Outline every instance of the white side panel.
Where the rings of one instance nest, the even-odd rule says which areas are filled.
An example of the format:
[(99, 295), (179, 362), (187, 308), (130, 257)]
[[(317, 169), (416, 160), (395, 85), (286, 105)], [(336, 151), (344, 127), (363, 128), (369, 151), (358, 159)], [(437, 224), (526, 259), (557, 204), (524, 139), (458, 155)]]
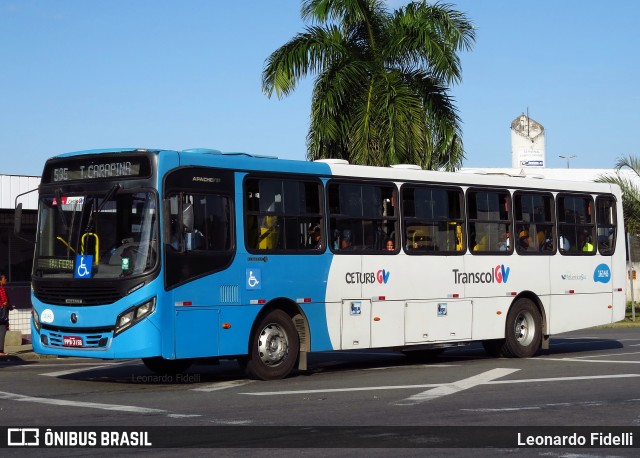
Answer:
[(406, 305), (406, 344), (415, 343), (443, 341), (471, 340), (472, 314), (472, 301), (443, 301), (430, 302), (416, 301), (408, 301)]
[(372, 347), (391, 347), (404, 345), (405, 341), (405, 337), (404, 333), (405, 325), (404, 302), (397, 301), (393, 302), (385, 301), (374, 301), (372, 304), (371, 339)]
[(371, 274), (376, 281), (362, 285), (362, 296), (368, 298), (376, 298), (382, 296), (387, 300), (401, 301), (422, 299), (463, 298), (465, 293), (465, 288), (463, 284), (454, 284), (454, 270), (462, 271), (464, 264), (464, 256), (410, 256), (402, 252), (394, 256), (368, 256), (363, 258), (363, 271)]
[(557, 262), (552, 262), (550, 268), (552, 298), (551, 296), (550, 327), (549, 332), (552, 334), (590, 327), (611, 322), (613, 318), (613, 295), (612, 291), (611, 258), (598, 255), (592, 256), (563, 256), (558, 253), (556, 256)]
[(591, 327), (605, 323), (610, 323), (613, 316), (612, 309), (608, 307), (611, 302), (611, 294), (582, 294), (580, 295), (575, 295), (555, 296), (552, 298), (550, 326), (550, 333), (553, 334)]
[[(327, 284), (326, 301), (327, 327), (333, 349), (338, 350), (342, 348), (342, 341), (341, 336), (342, 328), (343, 300), (351, 298), (361, 298), (362, 292), (361, 282), (353, 281), (355, 279), (350, 275), (361, 271), (361, 255), (334, 255), (330, 266)], [(367, 323), (369, 323), (369, 314), (367, 317)]]
[(370, 324), (371, 316), (371, 301), (358, 299), (344, 300), (342, 306), (342, 342), (341, 349), (348, 349), (369, 348), (371, 345), (371, 328)]

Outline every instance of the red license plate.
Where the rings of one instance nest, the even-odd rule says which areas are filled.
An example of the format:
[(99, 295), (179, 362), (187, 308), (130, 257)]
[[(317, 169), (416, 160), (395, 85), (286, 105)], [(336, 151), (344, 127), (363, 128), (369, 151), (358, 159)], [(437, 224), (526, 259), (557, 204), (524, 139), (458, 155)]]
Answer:
[(82, 338), (74, 336), (64, 336), (63, 339), (63, 344), (64, 346), (75, 347), (82, 347), (83, 343)]

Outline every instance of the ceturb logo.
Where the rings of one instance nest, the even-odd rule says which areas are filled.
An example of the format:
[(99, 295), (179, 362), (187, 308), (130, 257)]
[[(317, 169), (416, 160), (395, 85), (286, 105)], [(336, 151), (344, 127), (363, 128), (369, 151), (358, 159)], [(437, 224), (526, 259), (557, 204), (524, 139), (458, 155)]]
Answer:
[(452, 269), (454, 276), (454, 284), (478, 284), (501, 283), (507, 283), (510, 272), (510, 267), (506, 267), (502, 264), (487, 271), (479, 272), (460, 272), (459, 269)]
[(347, 272), (345, 275), (345, 279), (346, 283), (351, 284), (372, 284), (376, 282), (381, 284), (385, 284), (389, 281), (390, 273), (384, 269), (379, 269), (376, 273), (372, 272)]

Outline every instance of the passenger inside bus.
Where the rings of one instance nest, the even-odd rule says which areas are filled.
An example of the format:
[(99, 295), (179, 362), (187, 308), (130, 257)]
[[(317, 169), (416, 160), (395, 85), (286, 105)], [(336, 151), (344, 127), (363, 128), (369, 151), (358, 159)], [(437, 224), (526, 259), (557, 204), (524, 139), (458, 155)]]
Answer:
[(521, 250), (526, 251), (529, 249), (530, 243), (529, 233), (528, 230), (523, 227), (521, 231), (519, 233), (519, 246)]
[(591, 236), (586, 231), (582, 234), (581, 239), (582, 252), (592, 252), (594, 251), (594, 247), (592, 243), (591, 242)]
[(498, 246), (499, 251), (509, 251), (510, 249), (510, 233), (508, 229), (507, 229), (505, 233), (503, 234), (502, 239), (499, 243)]
[(346, 229), (342, 231), (342, 237), (340, 243), (340, 248), (343, 249), (347, 249), (351, 247), (351, 231), (348, 229)]

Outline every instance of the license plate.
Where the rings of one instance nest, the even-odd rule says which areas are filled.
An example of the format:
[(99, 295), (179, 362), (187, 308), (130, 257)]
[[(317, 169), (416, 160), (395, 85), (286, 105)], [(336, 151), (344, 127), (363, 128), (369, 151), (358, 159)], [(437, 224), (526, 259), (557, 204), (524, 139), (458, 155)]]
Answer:
[(64, 346), (73, 347), (82, 347), (83, 343), (82, 338), (74, 336), (64, 336), (63, 339), (63, 344)]

